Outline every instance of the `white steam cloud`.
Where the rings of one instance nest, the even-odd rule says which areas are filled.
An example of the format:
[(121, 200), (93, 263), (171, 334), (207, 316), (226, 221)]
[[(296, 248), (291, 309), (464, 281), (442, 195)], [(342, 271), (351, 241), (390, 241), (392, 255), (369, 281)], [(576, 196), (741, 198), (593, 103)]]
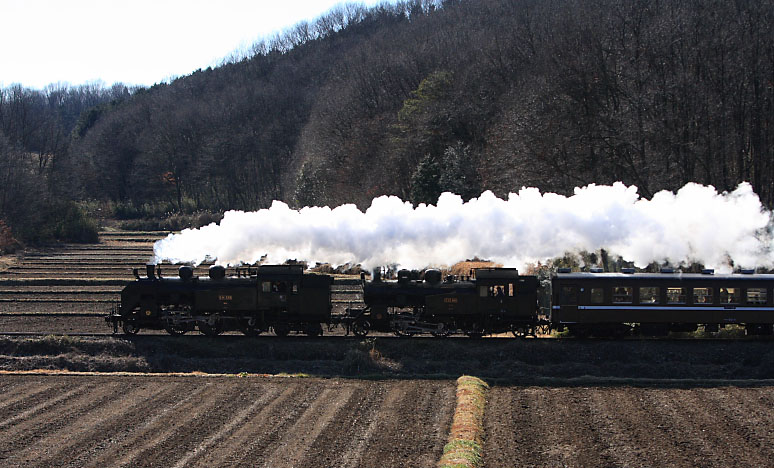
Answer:
[(741, 267), (771, 266), (774, 262), (771, 232), (772, 214), (764, 208), (749, 183), (742, 183), (735, 191), (718, 193), (714, 187), (690, 183), (676, 193), (661, 191), (648, 200), (640, 198), (635, 187), (616, 183), (611, 186), (592, 185), (575, 189), (574, 195), (567, 197), (551, 193), (541, 194), (537, 188), (525, 188), (503, 200), (488, 191), (467, 202), (452, 193), (443, 193), (435, 205), (413, 205), (393, 196), (377, 197), (364, 213), (355, 206), (290, 208), (284, 203), (275, 200), (270, 208), (252, 212), (228, 211), (218, 226), (214, 223), (199, 229), (187, 229), (156, 242), (154, 246), (155, 262), (198, 263), (210, 258), (227, 265), (251, 264), (266, 256), (266, 263), (279, 263), (292, 259), (335, 264), (359, 263), (368, 268), (390, 264), (411, 268), (450, 264), (476, 256), (517, 267), (563, 255), (567, 252), (594, 251), (602, 248), (644, 267), (652, 261), (678, 263), (697, 261), (721, 271), (729, 271), (729, 259)]

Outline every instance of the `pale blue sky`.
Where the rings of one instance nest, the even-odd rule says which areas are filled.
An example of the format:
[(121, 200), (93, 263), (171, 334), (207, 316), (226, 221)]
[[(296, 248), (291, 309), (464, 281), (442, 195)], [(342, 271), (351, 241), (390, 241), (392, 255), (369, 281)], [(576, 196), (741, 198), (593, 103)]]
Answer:
[[(133, 0), (0, 0), (0, 88), (18, 83), (31, 88), (41, 88), (51, 83), (61, 82), (75, 85), (98, 81), (110, 85), (118, 81), (130, 85), (149, 85), (193, 72), (197, 69), (216, 65), (237, 49), (248, 47), (259, 39), (272, 35), (304, 20), (313, 20), (343, 0)], [(370, 6), (381, 2), (377, 0), (351, 1)]]

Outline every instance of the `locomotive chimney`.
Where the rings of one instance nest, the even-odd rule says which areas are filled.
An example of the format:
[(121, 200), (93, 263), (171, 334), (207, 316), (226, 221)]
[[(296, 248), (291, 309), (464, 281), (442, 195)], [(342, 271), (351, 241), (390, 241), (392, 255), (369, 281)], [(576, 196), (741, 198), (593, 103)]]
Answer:
[(146, 274), (148, 279), (155, 279), (155, 273), (154, 275), (155, 265), (149, 264), (147, 264), (146, 267)]

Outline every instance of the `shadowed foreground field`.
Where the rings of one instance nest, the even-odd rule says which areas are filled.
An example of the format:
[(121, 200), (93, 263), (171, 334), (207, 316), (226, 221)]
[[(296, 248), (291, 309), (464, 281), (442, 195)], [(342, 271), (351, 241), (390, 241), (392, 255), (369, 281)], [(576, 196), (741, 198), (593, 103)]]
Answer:
[(0, 465), (6, 467), (93, 467), (118, 466), (209, 467), (213, 466), (336, 467), (431, 466), (440, 458), (454, 411), (454, 381), (382, 381), (376, 382), (328, 379), (186, 376), (42, 376), (0, 375)]
[(573, 387), (569, 388), (531, 387), (495, 387), (490, 392), (485, 419), (487, 443), (484, 453), (484, 467), (491, 468), (510, 466), (527, 467), (758, 467), (771, 466), (774, 458), (774, 416), (771, 411), (774, 398), (774, 387), (740, 388), (723, 386), (712, 388)]
[[(455, 379), (462, 374), (480, 375), (492, 384), (484, 414), (483, 462), (486, 467), (523, 466), (527, 467), (768, 466), (774, 452), (774, 388), (771, 341), (640, 341), (367, 339), (363, 340), (334, 339), (146, 336), (130, 338), (0, 338), (0, 368), (10, 373), (0, 374), (0, 466), (281, 466), (350, 467), (393, 466), (432, 467), (438, 462), (448, 435), (455, 404)], [(62, 371), (126, 371), (146, 374), (67, 374)], [(262, 377), (266, 374), (301, 373), (317, 377)], [(48, 375), (13, 373), (35, 369)], [(173, 376), (164, 372), (194, 373)], [(199, 372), (232, 374), (217, 376)]]

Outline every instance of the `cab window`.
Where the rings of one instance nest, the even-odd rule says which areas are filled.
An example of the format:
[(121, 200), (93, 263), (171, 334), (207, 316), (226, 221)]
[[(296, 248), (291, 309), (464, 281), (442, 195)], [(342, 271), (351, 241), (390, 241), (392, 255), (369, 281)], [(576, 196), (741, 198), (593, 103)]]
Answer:
[(481, 296), (484, 297), (513, 297), (513, 284), (501, 284), (499, 285), (493, 285), (486, 287), (481, 287)]

